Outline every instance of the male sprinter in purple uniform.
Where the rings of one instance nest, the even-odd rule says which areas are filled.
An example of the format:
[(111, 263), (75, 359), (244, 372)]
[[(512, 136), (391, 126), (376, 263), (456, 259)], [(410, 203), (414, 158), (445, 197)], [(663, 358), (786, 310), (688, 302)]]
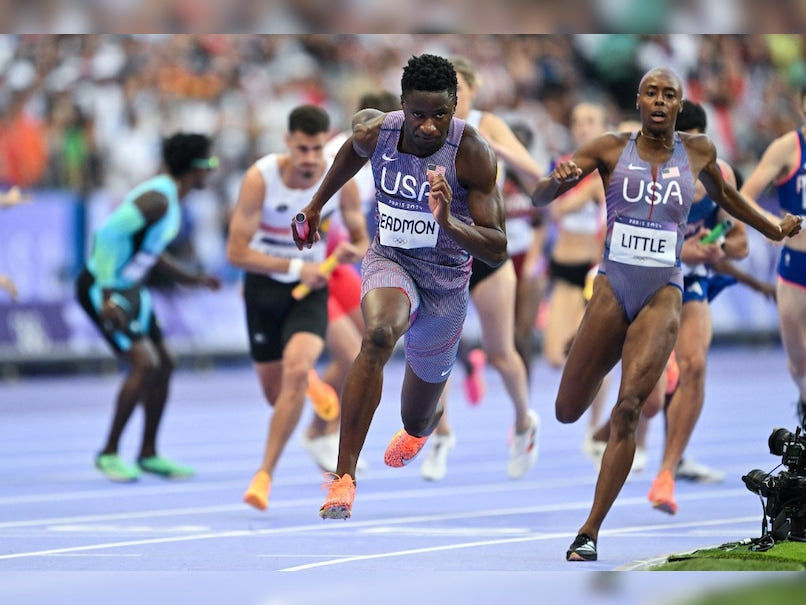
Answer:
[(603, 457), (591, 510), (566, 554), (567, 561), (592, 561), (597, 559), (596, 543), (601, 524), (629, 474), (635, 450), (635, 432), (643, 404), (660, 377), (676, 341), (680, 320), (683, 279), (680, 257), (689, 209), (694, 197), (694, 182), (699, 178), (710, 197), (732, 215), (777, 241), (800, 231), (801, 218), (788, 215), (778, 224), (768, 219), (724, 181), (716, 160), (716, 150), (708, 136), (674, 132), (676, 117), (682, 103), (682, 82), (671, 70), (656, 67), (645, 74), (638, 87), (637, 102), (642, 126), (637, 133), (606, 133), (591, 140), (539, 182), (532, 198), (536, 205), (546, 205), (597, 168), (606, 190), (607, 228), (605, 249), (593, 293), (567, 359), (555, 404), (557, 420), (566, 424), (576, 421), (586, 411), (606, 374), (622, 359), (622, 374), (617, 401), (611, 414), (609, 439)]
[(311, 246), (317, 237), (321, 209), (329, 198), (370, 159), (376, 186), (378, 232), (364, 259), (362, 269), (362, 312), (366, 327), (361, 349), (348, 375), (342, 394), (342, 410), (338, 467), (319, 515), (323, 518), (342, 519), (350, 517), (355, 493), (355, 466), (382, 393), (383, 369), (400, 337), (405, 334), (406, 369), (401, 396), (402, 429), (392, 438), (384, 457), (386, 464), (397, 468), (409, 463), (420, 451), (442, 415), (437, 403), (453, 366), (467, 309), (471, 256), (495, 266), (506, 260), (505, 212), (496, 184), (496, 155), (476, 130), (455, 117), (457, 80), (452, 63), (441, 57), (425, 54), (410, 59), (402, 74), (402, 111), (383, 113), (368, 108), (353, 117), (353, 135), (341, 148), (317, 193), (305, 209), (309, 230), (306, 239), (294, 234), (298, 247)]

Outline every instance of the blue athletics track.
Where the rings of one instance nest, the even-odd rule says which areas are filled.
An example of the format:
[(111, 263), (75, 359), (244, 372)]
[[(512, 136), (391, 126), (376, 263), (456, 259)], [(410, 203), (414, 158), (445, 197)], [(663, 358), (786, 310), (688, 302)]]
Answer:
[[(386, 368), (383, 397), (362, 453), (368, 467), (360, 476), (351, 520), (323, 521), (316, 514), (323, 499), (322, 474), (298, 441), (312, 411), (307, 409), (276, 470), (268, 511), (260, 512), (242, 504), (241, 497), (261, 456), (269, 415), (249, 364), (176, 372), (160, 440), (160, 452), (194, 466), (198, 476), (180, 483), (146, 475), (133, 484), (111, 484), (93, 468), (93, 458), (107, 429), (120, 374), (22, 378), (0, 384), (0, 603), (218, 603), (222, 604), (476, 602), (505, 598), (508, 603), (549, 603), (553, 594), (611, 603), (674, 602), (675, 596), (711, 583), (734, 582), (735, 575), (637, 573), (649, 563), (669, 555), (761, 535), (762, 503), (743, 484), (740, 476), (752, 469), (772, 470), (781, 460), (768, 452), (767, 439), (775, 426), (795, 431), (794, 392), (782, 350), (774, 345), (754, 348), (715, 348), (710, 355), (704, 409), (687, 454), (726, 473), (724, 482), (706, 485), (677, 481), (678, 514), (672, 517), (653, 509), (645, 498), (661, 457), (663, 422), (658, 416), (650, 427), (648, 468), (630, 476), (601, 530), (598, 562), (568, 563), (563, 556), (590, 507), (596, 476), (595, 465), (580, 452), (587, 417), (572, 425), (560, 425), (552, 415), (559, 374), (537, 359), (534, 365), (531, 404), (542, 416), (538, 464), (521, 480), (506, 478), (507, 445), (513, 413), (497, 372), (486, 369), (487, 394), (481, 405), (469, 407), (462, 392), (462, 368), (455, 368), (448, 409), (457, 438), (445, 479), (433, 484), (420, 479), (418, 459), (403, 469), (386, 468), (381, 458), (388, 440), (400, 426), (399, 399), (404, 363), (396, 356)], [(121, 455), (134, 460), (142, 422), (138, 410), (123, 437)], [(615, 396), (615, 380), (609, 391), (609, 408)]]

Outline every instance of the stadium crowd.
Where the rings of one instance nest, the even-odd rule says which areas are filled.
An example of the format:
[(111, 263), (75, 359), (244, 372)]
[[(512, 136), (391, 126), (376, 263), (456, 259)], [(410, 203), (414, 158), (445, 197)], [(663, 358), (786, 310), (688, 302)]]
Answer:
[(90, 202), (98, 197), (113, 206), (130, 186), (157, 171), (161, 136), (180, 130), (202, 132), (212, 137), (221, 165), (211, 179), (211, 195), (201, 228), (220, 244), (208, 246), (210, 258), (220, 253), (230, 209), (244, 171), (257, 157), (283, 146), (284, 120), (290, 108), (303, 103), (319, 104), (331, 115), (334, 132), (345, 127), (360, 96), (370, 90), (397, 90), (400, 66), (412, 55), (427, 51), (445, 55), (461, 54), (472, 60), (485, 84), (473, 104), (515, 123), (527, 123), (536, 134), (531, 152), (542, 167), (572, 147), (568, 124), (571, 108), (582, 98), (605, 104), (610, 125), (634, 117), (634, 83), (650, 66), (665, 65), (682, 75), (690, 98), (706, 106), (712, 136), (724, 158), (744, 173), (753, 166), (768, 143), (800, 122), (794, 92), (806, 82), (806, 36), (794, 34), (720, 35), (668, 34), (464, 35), (444, 34), (357, 35), (350, 34), (255, 35), (192, 34), (89, 35), (7, 34), (0, 36), (0, 182), (3, 188), (68, 188)]

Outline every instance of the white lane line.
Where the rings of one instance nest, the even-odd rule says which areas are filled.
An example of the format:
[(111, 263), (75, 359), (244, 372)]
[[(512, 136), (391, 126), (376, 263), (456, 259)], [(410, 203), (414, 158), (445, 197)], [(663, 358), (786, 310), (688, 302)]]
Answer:
[(52, 557), (77, 558), (93, 558), (91, 557), (100, 558), (141, 558), (143, 554), (132, 553), (128, 554), (122, 553), (59, 553), (46, 556)]
[(78, 533), (102, 533), (123, 534), (148, 533), (155, 534), (174, 533), (209, 532), (213, 529), (208, 526), (189, 526), (191, 525), (169, 526), (133, 525), (117, 524), (67, 524), (65, 525), (55, 525), (46, 527), (46, 531), (53, 532)]
[[(285, 568), (278, 571), (293, 572), (344, 564), (352, 562), (429, 553), (490, 546), (564, 538), (571, 538), (575, 537), (575, 532), (560, 532), (558, 533), (544, 533), (514, 538), (478, 541), (422, 548), (343, 557)], [(601, 532), (600, 536), (628, 535), (634, 532), (642, 532), (654, 530), (664, 530), (670, 528), (678, 529), (688, 527), (707, 525), (715, 526), (755, 520), (755, 517), (714, 520), (708, 522), (698, 521), (681, 523), (672, 525), (665, 524), (649, 525), (611, 530)]]
[[(0, 530), (18, 528), (54, 525), (156, 518), (176, 516), (184, 517), (194, 515), (236, 512), (249, 510), (243, 503), (221, 505), (145, 510), (129, 512), (44, 518), (27, 520), (0, 522)], [(553, 512), (574, 509), (584, 510), (589, 508), (590, 500), (580, 502), (543, 505), (506, 509), (513, 514), (527, 514), (535, 512)], [(700, 500), (720, 499), (747, 494), (747, 490), (731, 489), (724, 489), (677, 495), (677, 501), (682, 502), (690, 502)], [(421, 499), (427, 496), (421, 490), (386, 491), (360, 495), (362, 501), (378, 501), (399, 500), (411, 497)], [(298, 498), (290, 500), (272, 500), (271, 507), (274, 510), (310, 507), (313, 516), (321, 503), (321, 498)], [(450, 488), (428, 496), (442, 498), (448, 495), (469, 495), (475, 493), (490, 493), (488, 489), (478, 490), (456, 489)], [(614, 506), (647, 505), (647, 500), (643, 496), (617, 500)], [(466, 514), (472, 519), (474, 515), (485, 516), (483, 512), (474, 511)], [(503, 484), (500, 491), (511, 494), (512, 489)], [(459, 517), (451, 516), (446, 518), (454, 519)]]
[[(240, 493), (244, 485), (243, 481), (223, 480), (219, 481), (162, 483), (153, 485), (117, 485), (94, 489), (66, 491), (54, 491), (41, 494), (27, 494), (11, 496), (0, 496), (0, 506), (87, 500), (91, 499), (118, 498), (123, 494), (130, 498), (138, 498), (146, 496), (164, 496), (168, 494), (188, 494), (221, 491)], [(409, 498), (421, 499), (426, 496), (437, 498), (449, 495), (511, 493), (546, 488), (573, 487), (591, 485), (595, 482), (595, 476), (577, 476), (573, 478), (557, 480), (532, 480), (520, 481), (514, 486), (511, 482), (501, 481), (465, 486), (431, 486), (395, 492), (398, 499)], [(272, 484), (275, 490), (284, 486), (300, 486), (311, 485), (311, 480), (301, 478), (297, 480), (286, 480)], [(363, 500), (383, 499), (389, 491), (361, 495)], [(369, 480), (361, 485), (370, 485)], [(374, 482), (382, 480), (379, 478), (371, 480)]]
[(545, 534), (515, 538), (480, 541), (397, 551), (391, 551), (367, 555), (360, 555), (338, 558), (285, 568), (277, 571), (293, 572), (360, 561), (438, 552), (515, 543), (567, 537), (572, 537), (576, 534), (567, 533)]
[[(337, 523), (328, 523), (323, 521), (315, 524), (258, 530), (233, 530), (214, 532), (208, 532), (183, 536), (171, 536), (147, 539), (120, 541), (6, 554), (0, 556), (0, 560), (53, 555), (58, 553), (81, 552), (144, 545), (172, 543), (215, 539), (330, 531), (344, 531), (345, 525)], [(361, 531), (366, 529), (416, 523), (439, 522), (463, 519), (473, 519), (517, 515), (530, 515), (548, 512), (576, 510), (587, 510), (590, 503), (586, 500), (574, 503), (560, 503), (541, 506), (494, 509), (447, 514), (410, 516), (392, 520), (388, 519), (358, 522), (349, 521), (348, 529)], [(687, 524), (671, 525), (663, 524), (603, 532), (602, 535), (659, 529), (660, 530), (691, 525), (702, 527), (710, 523), (706, 521), (698, 521)], [(645, 498), (629, 498), (616, 503), (616, 506), (646, 505)], [(520, 541), (546, 538), (521, 537), (508, 541)], [(554, 535), (556, 537), (574, 536), (566, 532)], [(334, 564), (326, 561), (315, 565), (320, 566)], [(463, 548), (460, 544), (442, 549)], [(390, 555), (369, 555), (370, 559)], [(726, 520), (719, 520), (711, 523), (722, 524)], [(480, 545), (488, 542), (474, 542), (473, 545)], [(712, 493), (711, 498), (717, 498), (716, 493)], [(507, 543), (503, 542), (494, 541), (490, 543)], [(353, 559), (338, 562), (347, 562)]]
[(187, 536), (174, 536), (170, 537), (123, 541), (52, 549), (0, 555), (0, 560), (5, 560), (29, 557), (49, 556), (98, 550), (136, 546), (190, 541), (219, 538), (242, 537), (255, 534), (251, 531), (241, 530), (239, 531), (217, 532)]

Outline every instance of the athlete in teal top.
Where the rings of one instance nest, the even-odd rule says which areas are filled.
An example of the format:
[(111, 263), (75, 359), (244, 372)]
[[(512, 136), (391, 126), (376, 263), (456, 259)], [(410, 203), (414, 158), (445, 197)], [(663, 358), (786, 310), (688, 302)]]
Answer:
[[(94, 277), (98, 286), (104, 288), (128, 288), (140, 284), (160, 255), (178, 234), (181, 223), (178, 184), (169, 174), (161, 174), (138, 185), (127, 195), (121, 204), (94, 234), (93, 245), (87, 267)], [(137, 204), (137, 200), (146, 195), (161, 195), (165, 201), (164, 215), (150, 225)]]
[[(173, 364), (164, 343), (160, 326), (153, 312), (150, 295), (143, 283), (151, 269), (158, 266), (179, 283), (217, 289), (221, 284), (216, 277), (188, 271), (165, 253), (165, 249), (178, 235), (181, 223), (180, 202), (191, 189), (203, 187), (206, 175), (217, 163), (209, 155), (210, 140), (204, 135), (179, 133), (166, 139), (162, 147), (166, 172), (135, 186), (119, 206), (94, 233), (92, 249), (85, 268), (77, 279), (76, 288), (79, 302), (118, 356), (128, 362), (130, 368), (118, 394), (113, 422), (104, 447), (96, 459), (96, 465), (110, 480), (131, 481), (138, 479), (140, 469), (167, 477), (188, 477), (194, 470), (157, 455), (156, 436), (165, 406)], [(138, 401), (145, 407), (144, 432), (137, 466), (127, 464), (117, 455), (120, 437)]]

